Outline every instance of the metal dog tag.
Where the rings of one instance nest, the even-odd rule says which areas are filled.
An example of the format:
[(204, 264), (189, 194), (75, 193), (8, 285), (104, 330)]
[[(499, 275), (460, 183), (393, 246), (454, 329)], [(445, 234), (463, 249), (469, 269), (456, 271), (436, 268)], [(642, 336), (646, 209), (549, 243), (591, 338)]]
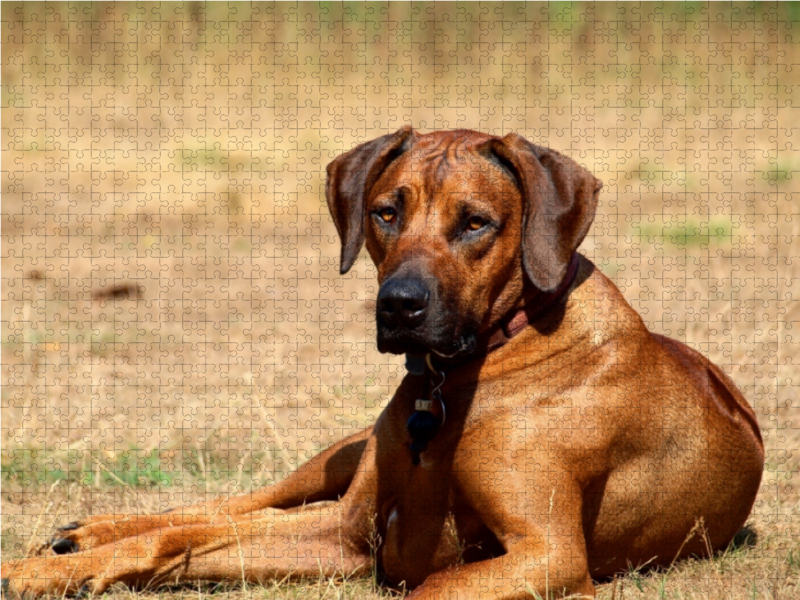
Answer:
[(433, 403), (431, 400), (417, 399), (415, 402), (415, 410), (420, 411), (432, 412), (432, 407)]

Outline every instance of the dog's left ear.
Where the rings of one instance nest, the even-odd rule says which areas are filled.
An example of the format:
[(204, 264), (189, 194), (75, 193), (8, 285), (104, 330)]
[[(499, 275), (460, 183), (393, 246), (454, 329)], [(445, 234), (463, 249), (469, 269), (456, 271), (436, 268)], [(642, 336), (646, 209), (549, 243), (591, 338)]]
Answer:
[(335, 159), (327, 167), (326, 200), (342, 243), (340, 263), (340, 271), (343, 275), (350, 269), (365, 241), (364, 214), (366, 200), (369, 191), (389, 165), (411, 146), (416, 135), (409, 125), (396, 132), (362, 144)]
[(565, 276), (571, 257), (585, 237), (594, 218), (599, 193), (603, 183), (577, 163), (555, 151), (532, 144), (517, 134), (511, 133), (501, 139), (495, 138), (483, 143), (478, 151), (506, 168), (516, 180), (523, 196), (524, 210), (522, 240), (523, 262), (526, 273), (532, 282), (540, 289), (547, 292), (555, 291)]

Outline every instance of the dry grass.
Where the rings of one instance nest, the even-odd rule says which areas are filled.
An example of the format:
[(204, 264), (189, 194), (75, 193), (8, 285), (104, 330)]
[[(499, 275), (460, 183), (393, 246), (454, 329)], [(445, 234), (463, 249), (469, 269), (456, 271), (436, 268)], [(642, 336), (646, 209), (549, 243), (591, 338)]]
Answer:
[[(800, 501), (795, 482), (800, 446), (797, 393), (800, 307), (792, 298), (800, 277), (799, 152), (796, 148), (800, 52), (797, 5), (446, 5), (46, 4), (3, 3), (3, 111), (2, 551), (16, 557), (45, 540), (54, 524), (97, 512), (158, 510), (267, 483), (283, 476), (319, 449), (375, 420), (402, 375), (399, 359), (376, 353), (371, 306), (376, 290), (373, 270), (363, 256), (349, 275), (338, 276), (338, 242), (323, 202), (324, 164), (361, 141), (412, 123), (419, 129), (470, 127), (497, 133), (513, 131), (572, 155), (606, 182), (596, 223), (582, 249), (616, 282), (654, 330), (686, 341), (725, 368), (756, 408), (769, 451), (765, 479), (751, 521), (759, 540), (706, 561), (684, 561), (658, 573), (631, 573), (599, 587), (602, 598), (795, 598), (800, 569)], [(369, 581), (325, 581), (226, 588), (228, 596), (377, 598), (392, 594)], [(195, 598), (222, 591), (204, 585), (161, 590), (158, 596)], [(96, 293), (122, 283), (133, 285), (130, 296), (97, 300)]]

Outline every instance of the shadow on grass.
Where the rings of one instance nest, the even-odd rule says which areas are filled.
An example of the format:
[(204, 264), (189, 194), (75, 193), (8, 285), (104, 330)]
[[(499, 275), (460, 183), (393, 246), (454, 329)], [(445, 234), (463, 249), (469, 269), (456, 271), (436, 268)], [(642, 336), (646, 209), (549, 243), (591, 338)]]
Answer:
[(730, 543), (725, 547), (717, 550), (709, 557), (705, 553), (701, 556), (693, 554), (677, 559), (671, 564), (648, 564), (637, 567), (632, 567), (626, 571), (621, 571), (615, 575), (601, 578), (593, 579), (598, 584), (606, 584), (620, 578), (629, 578), (639, 590), (643, 592), (642, 582), (645, 578), (660, 575), (667, 575), (672, 571), (673, 567), (688, 560), (713, 561), (732, 553), (744, 552), (757, 545), (759, 536), (754, 526), (748, 523), (743, 526), (734, 536)]
[(732, 551), (745, 550), (754, 547), (758, 542), (758, 534), (754, 527), (750, 524), (746, 524), (736, 533), (733, 539), (729, 544), (726, 550), (717, 551), (716, 555), (727, 551)]

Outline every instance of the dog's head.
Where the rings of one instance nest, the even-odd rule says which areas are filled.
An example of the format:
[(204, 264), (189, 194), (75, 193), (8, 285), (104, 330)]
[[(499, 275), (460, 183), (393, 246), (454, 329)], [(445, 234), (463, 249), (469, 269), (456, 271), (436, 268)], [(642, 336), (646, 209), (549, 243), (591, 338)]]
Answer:
[(475, 351), (478, 335), (494, 326), (520, 301), (524, 288), (532, 286), (544, 292), (555, 290), (565, 276), (571, 256), (585, 237), (593, 219), (601, 183), (574, 161), (552, 150), (533, 145), (515, 133), (501, 138), (463, 129), (420, 135), (408, 127), (356, 147), (328, 164), (327, 201), (342, 242), (341, 273), (348, 272), (364, 243), (378, 270), (380, 288), (377, 300), (378, 346), (381, 352), (425, 354), (430, 351), (445, 357), (467, 357)]

